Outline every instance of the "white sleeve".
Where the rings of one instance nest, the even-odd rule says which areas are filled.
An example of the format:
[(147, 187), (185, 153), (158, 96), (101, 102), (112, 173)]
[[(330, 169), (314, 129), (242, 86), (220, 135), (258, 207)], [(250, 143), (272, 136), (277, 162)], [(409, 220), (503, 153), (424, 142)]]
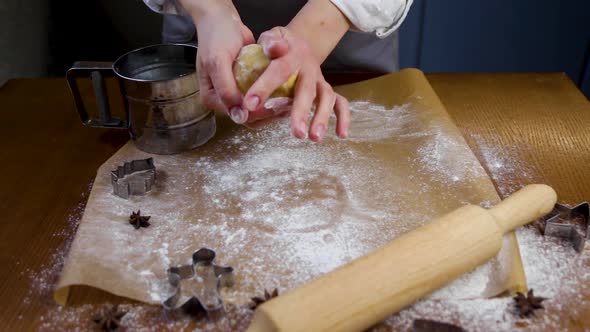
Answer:
[(188, 15), (178, 0), (143, 0), (146, 5), (152, 10), (158, 13), (165, 14), (170, 14), (184, 16)]
[(380, 38), (385, 38), (396, 30), (401, 24), (407, 15), (413, 0), (330, 0), (350, 21), (353, 25), (355, 29), (363, 32), (374, 33)]

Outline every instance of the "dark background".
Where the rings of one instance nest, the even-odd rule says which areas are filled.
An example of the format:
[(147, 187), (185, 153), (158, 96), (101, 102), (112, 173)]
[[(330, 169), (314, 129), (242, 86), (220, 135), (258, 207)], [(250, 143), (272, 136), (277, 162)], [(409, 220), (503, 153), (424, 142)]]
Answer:
[[(416, 67), (428, 72), (565, 72), (590, 97), (590, 0), (503, 0), (483, 1), (461, 0), (415, 0), (409, 16), (400, 29), (400, 67)], [(119, 55), (133, 48), (160, 42), (161, 16), (150, 11), (141, 0), (85, 0), (81, 1), (11, 0), (0, 0), (0, 81), (15, 77), (61, 76), (75, 60), (114, 60)]]
[(62, 76), (75, 60), (111, 61), (129, 50), (142, 46), (161, 42), (161, 15), (152, 12), (139, 0), (0, 0), (0, 80), (17, 77)]
[(564, 72), (590, 96), (590, 0), (490, 0), (484, 1), (462, 0), (415, 0), (409, 16), (402, 26), (400, 34), (400, 63), (402, 67), (416, 67), (428, 72)]

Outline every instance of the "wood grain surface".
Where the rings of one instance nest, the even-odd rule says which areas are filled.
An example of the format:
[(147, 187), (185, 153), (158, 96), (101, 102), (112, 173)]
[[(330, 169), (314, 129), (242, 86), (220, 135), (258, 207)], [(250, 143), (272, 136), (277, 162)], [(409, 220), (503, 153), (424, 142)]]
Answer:
[[(590, 200), (590, 103), (564, 73), (544, 73), (539, 74), (428, 74), (428, 79), (466, 140), (492, 179), (501, 197), (505, 197), (528, 183), (544, 183), (553, 187), (558, 195), (558, 201), (571, 205)], [(558, 294), (557, 305), (547, 306), (543, 314), (558, 317), (561, 325), (553, 328), (564, 331), (590, 331), (590, 285), (578, 285), (578, 299)], [(585, 259), (586, 263), (579, 272), (590, 271), (590, 261)], [(528, 329), (536, 331), (532, 324)], [(589, 254), (587, 249), (583, 254)]]
[[(42, 322), (39, 317), (55, 306), (51, 298), (51, 286), (60, 270), (54, 266), (73, 233), (97, 168), (129, 139), (126, 131), (84, 128), (76, 115), (71, 97), (63, 79), (23, 79), (8, 81), (0, 90), (0, 149), (0, 265), (0, 294), (3, 304), (0, 308), (0, 325), (4, 331), (36, 330)], [(534, 182), (552, 184), (563, 202), (574, 203), (590, 199), (590, 103), (564, 74), (434, 74), (427, 77), (472, 149), (491, 176), (501, 196), (505, 196), (522, 185)], [(121, 300), (102, 292), (85, 288), (74, 288), (70, 302), (74, 304), (90, 303), (97, 307), (106, 301), (116, 302)], [(582, 307), (564, 311), (563, 329), (579, 330), (590, 327), (590, 313)], [(330, 77), (333, 83), (345, 83), (367, 79), (367, 75)], [(583, 298), (590, 300), (590, 287), (584, 287)], [(85, 86), (83, 93), (90, 96), (92, 90)]]
[(0, 325), (1, 329), (16, 331), (30, 329), (38, 316), (52, 303), (50, 285), (55, 279), (51, 272), (55, 257), (66, 243), (73, 230), (70, 222), (80, 210), (79, 205), (84, 203), (97, 169), (106, 159), (129, 139), (126, 131), (93, 129), (85, 128), (78, 118), (73, 107), (71, 96), (63, 79), (22, 79), (7, 82), (0, 90), (0, 152), (0, 267), (0, 295), (3, 303), (0, 307)]
[(453, 119), (462, 132), (469, 145), (491, 176), (501, 196), (505, 196), (523, 185), (536, 182), (543, 182), (551, 186), (557, 191), (560, 202), (572, 204), (590, 200), (589, 178), (590, 174), (590, 103), (565, 74), (560, 73), (540, 74), (428, 74), (428, 79)]

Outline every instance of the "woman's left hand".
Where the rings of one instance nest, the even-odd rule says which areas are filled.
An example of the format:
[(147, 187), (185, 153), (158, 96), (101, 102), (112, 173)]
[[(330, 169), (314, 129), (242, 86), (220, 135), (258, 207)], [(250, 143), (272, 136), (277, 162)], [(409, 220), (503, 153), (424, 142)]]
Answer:
[[(320, 62), (313, 54), (307, 42), (285, 27), (276, 27), (260, 35), (258, 43), (263, 47), (264, 51), (271, 59), (269, 66), (244, 95), (242, 108), (249, 111), (248, 122), (257, 122), (277, 115), (276, 111), (271, 108), (265, 108), (265, 104), (272, 93), (285, 82), (293, 73), (299, 73), (294, 90), (294, 97), (291, 110), (291, 128), (293, 135), (301, 139), (305, 138), (308, 132), (311, 140), (319, 143), (324, 138), (328, 125), (330, 115), (334, 112), (337, 118), (336, 133), (341, 138), (347, 137), (350, 123), (350, 112), (348, 101), (343, 97), (334, 92), (330, 84), (326, 82), (320, 68)], [(308, 130), (307, 124), (312, 105), (317, 106)]]

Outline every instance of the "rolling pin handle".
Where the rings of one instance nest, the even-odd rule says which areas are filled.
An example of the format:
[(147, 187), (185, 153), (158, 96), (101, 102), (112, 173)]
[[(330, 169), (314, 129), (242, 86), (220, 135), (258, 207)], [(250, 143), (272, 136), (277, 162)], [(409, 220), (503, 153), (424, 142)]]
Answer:
[(540, 218), (551, 212), (557, 201), (557, 194), (551, 187), (543, 184), (533, 184), (525, 187), (514, 193), (497, 205), (489, 210), (489, 213), (495, 218), (498, 225), (504, 234), (513, 230), (521, 226)]

